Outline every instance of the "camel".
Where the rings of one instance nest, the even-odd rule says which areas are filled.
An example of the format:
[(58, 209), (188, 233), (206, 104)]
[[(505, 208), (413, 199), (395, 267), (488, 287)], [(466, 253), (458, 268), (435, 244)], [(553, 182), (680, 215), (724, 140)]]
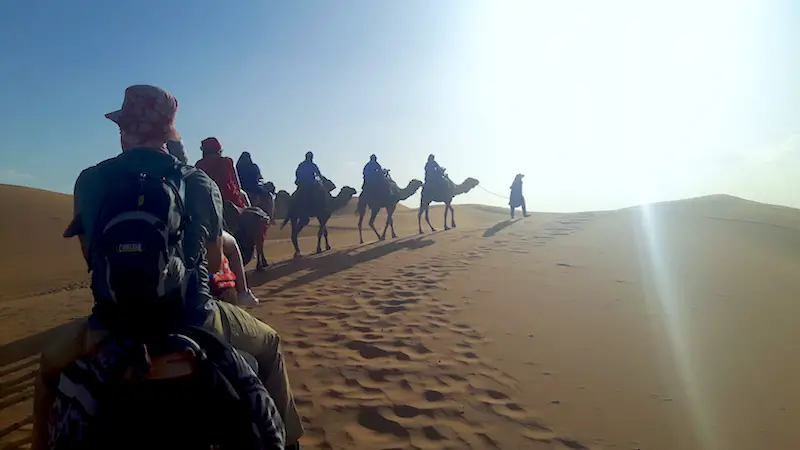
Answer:
[[(328, 231), (326, 225), (333, 212), (344, 207), (350, 201), (357, 191), (353, 188), (348, 186), (344, 186), (335, 198), (330, 192), (334, 189), (334, 185), (327, 179), (323, 177), (322, 179), (323, 185), (327, 187), (323, 192), (325, 202), (324, 207), (320, 208), (313, 205), (297, 204), (295, 196), (289, 198), (287, 211), (283, 222), (280, 228), (283, 229), (287, 223), (291, 222), (291, 238), (295, 251), (294, 257), (297, 258), (301, 256), (298, 241), (298, 235), (305, 226), (309, 224), (311, 216), (317, 218), (319, 224), (318, 239), (316, 253), (322, 253), (321, 240), (324, 235), (327, 250), (331, 249), (328, 239)], [(284, 196), (279, 196), (282, 202), (286, 200)]]
[[(467, 192), (480, 184), (478, 180), (474, 178), (466, 178), (462, 183), (457, 185), (445, 175), (439, 183), (428, 186), (430, 182), (426, 183), (423, 187), (418, 217), (419, 234), (423, 234), (421, 223), (421, 217), (424, 211), (426, 221), (432, 232), (436, 231), (429, 219), (429, 207), (431, 202), (441, 202), (445, 204), (444, 219), (444, 230), (457, 227), (454, 216), (454, 210), (451, 204), (454, 197)], [(449, 228), (447, 224), (448, 210), (451, 214), (451, 225)]]
[[(387, 229), (391, 227), (391, 234), (392, 238), (397, 238), (394, 228), (393, 221), (393, 214), (399, 202), (407, 199), (423, 186), (423, 182), (416, 179), (411, 180), (405, 188), (400, 189), (396, 182), (391, 179), (388, 169), (384, 169), (384, 175), (389, 185), (389, 189), (381, 192), (376, 192), (375, 189), (368, 189), (362, 192), (359, 198), (356, 213), (359, 217), (358, 224), (360, 243), (364, 243), (362, 232), (362, 225), (366, 210), (369, 207), (371, 213), (368, 225), (375, 233), (379, 240), (385, 240)], [(386, 209), (388, 215), (384, 229), (380, 235), (374, 225), (375, 220), (382, 208)]]
[(227, 231), (233, 235), (239, 245), (242, 256), (243, 264), (246, 265), (252, 260), (255, 249), (257, 263), (256, 270), (262, 270), (269, 266), (264, 254), (264, 240), (266, 232), (272, 220), (260, 207), (252, 207), (240, 208), (230, 201), (226, 201), (224, 205), (223, 215)]

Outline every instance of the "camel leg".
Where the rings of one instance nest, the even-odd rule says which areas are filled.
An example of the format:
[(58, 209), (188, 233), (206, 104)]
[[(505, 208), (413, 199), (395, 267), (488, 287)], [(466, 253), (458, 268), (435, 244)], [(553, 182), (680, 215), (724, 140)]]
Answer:
[(256, 270), (261, 270), (265, 269), (268, 265), (264, 254), (264, 235), (259, 235), (255, 242), (256, 248), (256, 253), (257, 263)]
[(295, 250), (295, 258), (302, 256), (299, 248), (298, 241), (298, 237), (303, 228), (310, 222), (310, 218), (306, 217), (294, 219), (292, 221), (292, 242), (294, 246)]
[(450, 211), (451, 221), (451, 228), (456, 228), (455, 216), (454, 209), (452, 205), (453, 204), (447, 204), (447, 209), (451, 210)]
[(297, 219), (291, 219), (291, 239), (295, 252), (294, 257), (297, 258), (301, 256), (301, 253), (299, 247), (298, 240), (298, 236), (301, 228)]
[(374, 225), (374, 223), (380, 211), (380, 207), (376, 209), (371, 209), (371, 214), (370, 218), (369, 223), (370, 228), (375, 232), (376, 236), (379, 240), (384, 240), (385, 236), (382, 237), (378, 232)]
[(391, 206), (387, 207), (387, 219), (386, 224), (383, 231), (383, 239), (385, 239), (387, 228), (391, 227), (392, 238), (397, 238), (394, 227), (393, 222), (393, 214), (396, 208), (396, 204)]
[(321, 221), (320, 222), (320, 226), (318, 232), (318, 240), (316, 252), (318, 254), (322, 252), (321, 245), (321, 241), (325, 228)]
[(449, 230), (450, 228), (448, 225), (447, 220), (449, 209), (450, 209), (447, 203), (445, 203), (444, 214), (444, 230)]
[(424, 207), (421, 203), (418, 213), (418, 230), (419, 234), (423, 234), (422, 228), (421, 225), (421, 218), (423, 213), (423, 209)]
[(365, 213), (365, 211), (363, 212), (359, 212), (358, 226), (358, 230), (359, 234), (360, 244), (364, 243), (362, 232), (362, 225)]
[(318, 233), (318, 245), (317, 252), (321, 254), (321, 239), (324, 235), (326, 246), (326, 251), (331, 249), (328, 238), (327, 222), (330, 216), (322, 218), (318, 218), (320, 229)]
[(432, 232), (436, 232), (437, 231), (433, 226), (430, 221), (429, 214), (429, 206), (428, 204), (425, 208), (425, 218), (426, 222), (430, 228)]

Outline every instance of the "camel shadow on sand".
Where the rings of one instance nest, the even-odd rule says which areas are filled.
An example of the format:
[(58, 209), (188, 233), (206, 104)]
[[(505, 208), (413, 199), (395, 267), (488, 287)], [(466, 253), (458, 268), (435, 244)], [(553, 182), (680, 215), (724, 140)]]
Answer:
[[(303, 285), (353, 267), (358, 264), (379, 258), (400, 250), (414, 250), (433, 245), (434, 241), (420, 237), (395, 240), (384, 244), (376, 243), (315, 255), (301, 259), (279, 263), (263, 272), (250, 271), (248, 276), (251, 286), (259, 286), (303, 270), (311, 270), (311, 272), (301, 276), (269, 291), (272, 294)], [(0, 346), (0, 378), (37, 362), (36, 360), (24, 361), (28, 358), (38, 356), (47, 344), (60, 338), (67, 330), (86, 319), (80, 318), (4, 345)], [(0, 388), (5, 386), (0, 382)]]
[(274, 294), (310, 283), (330, 275), (352, 268), (358, 264), (376, 259), (401, 250), (415, 250), (433, 245), (435, 241), (422, 237), (404, 238), (383, 243), (373, 243), (356, 246), (351, 248), (324, 253), (279, 263), (262, 272), (252, 271), (247, 273), (248, 281), (251, 287), (260, 286), (304, 270), (310, 270), (310, 272), (268, 291), (268, 295)]
[[(280, 263), (263, 272), (252, 271), (248, 275), (251, 286), (258, 286), (304, 270), (311, 271), (270, 290), (268, 294), (273, 294), (307, 284), (325, 277), (351, 268), (361, 263), (373, 260), (400, 250), (415, 250), (433, 245), (435, 241), (422, 237), (414, 237), (379, 243), (367, 244)], [(32, 399), (34, 378), (40, 354), (48, 344), (74, 332), (72, 327), (81, 327), (86, 318), (80, 318), (7, 344), (0, 346), (0, 412)], [(21, 448), (31, 442), (30, 431), (23, 431), (33, 423), (33, 417), (29, 415), (0, 429), (0, 441), (2, 449)]]
[[(66, 330), (85, 320), (85, 318), (81, 318), (62, 324), (31, 336), (20, 339), (7, 344), (0, 347), (0, 377), (4, 377), (10, 373), (17, 371), (32, 363), (27, 361), (21, 361), (27, 358), (34, 356), (38, 356), (48, 343), (52, 342), (60, 338)], [(8, 366), (18, 362), (22, 363), (18, 365)], [(4, 386), (1, 382), (0, 389)], [(33, 363), (38, 362), (34, 360)]]
[(38, 369), (39, 355), (47, 345), (62, 338), (66, 334), (72, 333), (71, 328), (82, 325), (84, 318), (74, 320), (25, 338), (0, 346), (0, 415), (4, 416), (0, 430), (0, 448), (8, 450), (22, 448), (31, 443), (31, 433), (29, 428), (33, 423), (33, 416), (29, 414), (21, 417), (15, 421), (10, 420), (11, 415), (6, 415), (6, 410), (18, 410), (21, 404), (30, 402), (34, 395), (35, 375)]
[(483, 234), (483, 238), (491, 237), (495, 235), (499, 232), (522, 220), (520, 219), (508, 219), (494, 225), (486, 230)]

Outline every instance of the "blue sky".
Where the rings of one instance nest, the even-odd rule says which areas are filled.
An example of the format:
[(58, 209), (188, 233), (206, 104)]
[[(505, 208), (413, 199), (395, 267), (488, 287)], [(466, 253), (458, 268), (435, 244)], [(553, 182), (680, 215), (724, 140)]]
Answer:
[[(422, 176), (426, 156), (433, 152), (455, 180), (475, 176), (486, 190), (505, 196), (515, 173), (526, 173), (525, 191), (532, 209), (554, 211), (614, 208), (642, 202), (724, 192), (766, 202), (800, 206), (798, 168), (800, 157), (800, 9), (790, 1), (687, 1), (651, 2), (422, 0), (256, 1), (171, 0), (167, 1), (0, 1), (0, 83), (4, 88), (0, 111), (0, 181), (71, 193), (73, 181), (82, 168), (119, 153), (117, 129), (102, 115), (119, 107), (126, 85), (152, 83), (170, 90), (181, 103), (177, 125), (193, 160), (199, 158), (199, 140), (217, 135), (230, 157), (249, 150), (268, 178), (281, 188), (291, 188), (293, 172), (307, 150), (314, 151), (319, 166), (339, 185), (361, 186), (360, 172), (370, 153), (376, 153), (401, 184)], [(503, 205), (505, 201), (477, 188), (459, 201)]]

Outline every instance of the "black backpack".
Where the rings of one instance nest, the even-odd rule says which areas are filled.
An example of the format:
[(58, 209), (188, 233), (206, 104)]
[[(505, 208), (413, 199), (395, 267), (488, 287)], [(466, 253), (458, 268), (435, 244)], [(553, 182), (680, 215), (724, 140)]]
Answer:
[[(84, 449), (147, 449), (226, 450), (283, 450), (285, 445), (284, 426), (273, 401), (253, 369), (242, 355), (216, 334), (199, 328), (187, 328), (178, 333), (138, 340), (112, 335), (100, 344), (99, 350), (70, 364), (61, 373), (50, 413), (48, 450)], [(170, 363), (179, 369), (169, 370)]]
[[(183, 250), (183, 233), (189, 220), (184, 209), (184, 179), (196, 169), (177, 163), (158, 177), (122, 172), (109, 181), (90, 250), (96, 313), (110, 334), (90, 353), (67, 365), (61, 372), (50, 413), (48, 448), (55, 450), (78, 449), (132, 449), (147, 448), (284, 450), (285, 437), (283, 423), (266, 388), (243, 356), (217, 333), (186, 325), (184, 300), (190, 271), (196, 267), (195, 261), (185, 261)], [(99, 278), (104, 286), (94, 286)]]
[(190, 218), (186, 214), (184, 205), (185, 179), (197, 169), (177, 163), (160, 176), (128, 172), (119, 173), (109, 182), (99, 214), (90, 248), (90, 259), (95, 281), (100, 280), (104, 285), (102, 289), (93, 288), (96, 303), (108, 322), (139, 323), (143, 320), (152, 321), (155, 316), (166, 321), (181, 312), (190, 277), (188, 271), (196, 267), (196, 261), (186, 261), (183, 249), (183, 233)]

